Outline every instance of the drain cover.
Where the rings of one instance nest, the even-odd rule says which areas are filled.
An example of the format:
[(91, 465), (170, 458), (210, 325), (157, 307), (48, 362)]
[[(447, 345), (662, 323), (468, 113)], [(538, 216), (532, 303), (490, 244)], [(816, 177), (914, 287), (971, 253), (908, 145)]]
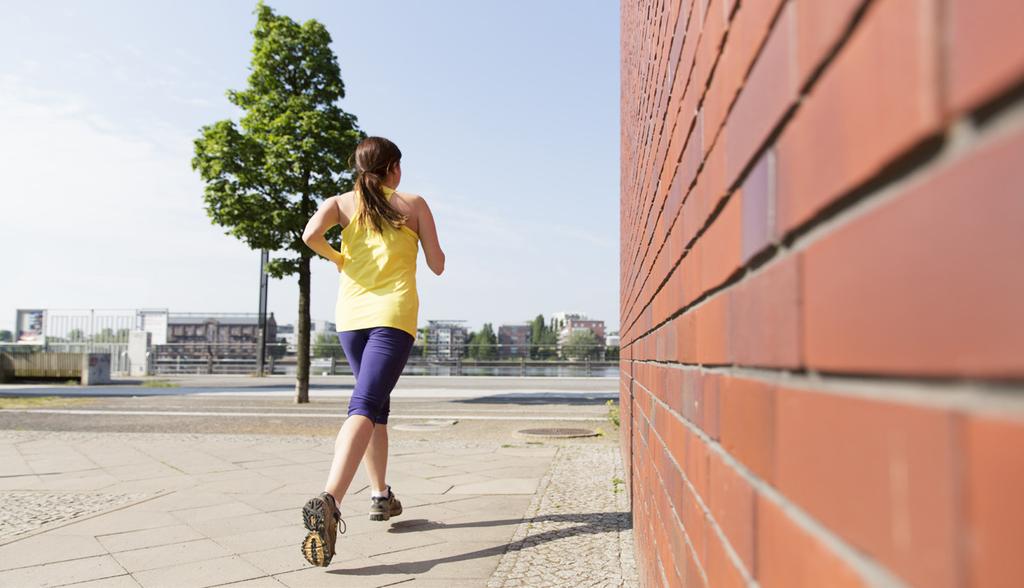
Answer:
[(424, 423), (415, 423), (399, 424), (391, 426), (393, 429), (409, 431), (432, 431), (439, 430), (443, 428), (451, 426), (458, 422), (455, 420), (431, 420)]
[(524, 435), (534, 437), (559, 438), (568, 438), (596, 436), (596, 432), (588, 429), (576, 428), (535, 428), (519, 430), (518, 433)]

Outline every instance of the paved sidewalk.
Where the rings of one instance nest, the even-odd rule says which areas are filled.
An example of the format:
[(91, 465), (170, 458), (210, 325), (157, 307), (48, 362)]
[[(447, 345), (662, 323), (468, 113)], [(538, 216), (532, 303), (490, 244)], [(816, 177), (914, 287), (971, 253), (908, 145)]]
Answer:
[(333, 450), (333, 438), (307, 436), (13, 431), (0, 430), (0, 586), (170, 586), (407, 586), (635, 586), (628, 507), (611, 480), (622, 475), (615, 443), (504, 443), (443, 440), (392, 440), (388, 480), (405, 506), (405, 513), (385, 523), (368, 521), (369, 488), (361, 468), (340, 508), (348, 530), (338, 538), (337, 554), (328, 568), (312, 568), (301, 556), (298, 545), (305, 534), (299, 514), (303, 502), (321, 489)]

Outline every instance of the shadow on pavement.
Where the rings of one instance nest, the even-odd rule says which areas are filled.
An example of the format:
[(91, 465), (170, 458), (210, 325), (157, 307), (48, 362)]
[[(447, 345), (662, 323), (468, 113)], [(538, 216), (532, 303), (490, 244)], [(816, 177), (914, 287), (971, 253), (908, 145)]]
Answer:
[(444, 528), (470, 528), (517, 524), (521, 522), (536, 523), (547, 521), (581, 523), (576, 526), (547, 531), (527, 537), (515, 542), (446, 557), (426, 560), (368, 566), (358, 568), (330, 570), (326, 573), (345, 575), (368, 576), (393, 573), (418, 574), (425, 573), (438, 564), (461, 561), (504, 554), (508, 551), (516, 551), (549, 541), (582, 534), (594, 534), (632, 529), (631, 513), (626, 511), (593, 513), (544, 515), (525, 519), (510, 519), (448, 524), (442, 522), (423, 519), (412, 519), (393, 524), (388, 533), (405, 533)]

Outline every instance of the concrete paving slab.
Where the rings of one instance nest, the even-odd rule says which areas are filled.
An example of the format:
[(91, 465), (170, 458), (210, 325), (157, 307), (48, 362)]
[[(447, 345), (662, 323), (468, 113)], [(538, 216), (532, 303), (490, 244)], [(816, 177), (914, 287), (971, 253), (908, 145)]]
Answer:
[[(214, 538), (246, 532), (252, 532), (280, 526), (288, 522), (283, 516), (258, 512), (254, 514), (250, 514), (239, 516), (233, 516), (189, 522), (189, 524), (198, 531), (208, 537)], [(301, 517), (298, 513), (289, 517), (293, 524), (301, 524)]]
[(265, 573), (237, 555), (223, 557), (165, 567), (134, 573), (135, 578), (144, 588), (180, 588), (203, 587), (265, 577)]
[[(393, 440), (388, 479), (406, 508), (402, 515), (385, 522), (368, 521), (369, 489), (362, 465), (340, 506), (347, 531), (338, 537), (337, 554), (328, 568), (314, 568), (304, 561), (298, 547), (306, 532), (301, 523), (301, 504), (321, 490), (333, 453), (333, 438), (136, 433), (7, 432), (0, 432), (0, 456), (17, 454), (22, 459), (20, 436), (26, 436), (32, 458), (70, 467), (92, 462), (92, 469), (57, 473), (53, 484), (109, 476), (119, 492), (170, 492), (161, 496), (50, 530), (0, 548), (0, 562), (18, 567), (1, 571), (25, 582), (12, 585), (39, 585), (54, 574), (63, 582), (99, 580), (95, 585), (201, 586), (231, 583), (238, 586), (361, 586), (408, 585), (485, 586), (499, 568), (538, 493), (545, 490), (541, 483), (559, 450), (554, 446), (503, 447), (493, 442), (475, 444), (461, 440)], [(48, 564), (45, 548), (56, 546), (67, 560)], [(27, 476), (20, 483), (47, 488), (48, 476)], [(113, 453), (120, 447), (142, 447), (146, 450)], [(104, 461), (95, 457), (109, 453), (118, 457)]]
[(333, 561), (329, 568), (308, 568), (303, 570), (275, 575), (274, 578), (286, 586), (293, 588), (330, 588), (334, 587), (355, 588), (383, 587), (411, 580), (413, 576), (405, 573), (394, 566), (381, 563), (374, 559), (362, 558), (347, 561), (342, 564), (335, 565)]
[(261, 514), (258, 509), (242, 502), (230, 499), (230, 497), (223, 497), (227, 499), (211, 505), (194, 508), (178, 509), (170, 511), (173, 515), (182, 521), (191, 524), (212, 519), (222, 519), (226, 517), (242, 517), (248, 515)]
[(111, 555), (127, 570), (132, 573), (151, 569), (160, 568), (186, 563), (227, 556), (230, 552), (219, 544), (207, 538), (200, 539), (119, 552)]
[(453, 541), (445, 541), (415, 549), (380, 555), (373, 559), (392, 565), (399, 570), (417, 578), (446, 578), (451, 580), (453, 584), (458, 584), (461, 579), (474, 579), (485, 580), (492, 575), (507, 547), (503, 542)]
[(15, 542), (0, 546), (0, 571), (29, 566), (43, 565), (55, 561), (70, 560), (93, 556), (107, 555), (107, 551), (94, 537), (84, 536), (62, 537), (58, 539), (51, 535), (42, 534), (29, 537)]
[(163, 527), (97, 536), (96, 538), (104, 548), (113, 554), (118, 552), (195, 540), (204, 538), (204, 536), (188, 525), (183, 524), (167, 527)]
[(489, 494), (514, 494), (533, 495), (537, 490), (538, 478), (499, 478), (482, 482), (454, 485), (447, 493), (462, 495), (468, 494), (472, 495)]
[(129, 573), (117, 576), (109, 577), (78, 583), (72, 584), (73, 588), (139, 588), (140, 586)]
[(13, 569), (0, 572), (0, 586), (22, 587), (33, 586), (48, 586), (93, 580), (122, 575), (126, 572), (109, 554), (99, 556), (82, 558), (42, 565)]
[[(242, 554), (285, 546), (290, 546), (298, 552), (296, 536), (300, 541), (305, 535), (305, 529), (297, 525), (293, 519), (290, 524), (254, 531), (250, 531), (220, 536), (216, 538), (217, 543), (237, 554)], [(296, 519), (300, 516), (296, 514)]]

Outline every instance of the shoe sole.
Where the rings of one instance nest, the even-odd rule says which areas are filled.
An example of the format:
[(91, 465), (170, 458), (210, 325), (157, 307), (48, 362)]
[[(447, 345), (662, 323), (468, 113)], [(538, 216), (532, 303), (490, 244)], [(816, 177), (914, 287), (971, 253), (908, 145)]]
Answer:
[(369, 515), (370, 521), (388, 521), (391, 517), (400, 515), (403, 510), (400, 504), (398, 510), (394, 511), (387, 510), (383, 512), (374, 511), (370, 511)]
[(313, 565), (323, 567), (328, 566), (332, 558), (327, 549), (325, 506), (323, 500), (315, 496), (307, 501), (302, 510), (303, 525), (309, 532), (302, 543), (301, 550), (306, 560)]

